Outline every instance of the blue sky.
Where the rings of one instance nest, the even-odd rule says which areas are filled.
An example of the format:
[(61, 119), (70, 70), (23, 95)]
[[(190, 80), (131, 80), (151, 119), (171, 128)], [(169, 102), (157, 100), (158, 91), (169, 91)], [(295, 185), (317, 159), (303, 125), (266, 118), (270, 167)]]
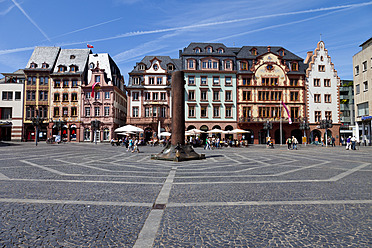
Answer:
[(310, 1), (288, 0), (228, 0), (182, 0), (107, 0), (103, 1), (89, 0), (0, 0), (0, 72), (12, 72), (20, 68), (24, 68), (35, 46), (59, 46), (66, 49), (77, 48), (86, 48), (87, 43), (94, 46), (93, 53), (108, 52), (118, 65), (127, 83), (128, 75), (134, 65), (147, 55), (166, 55), (178, 59), (178, 51), (192, 42), (220, 42), (230, 47), (240, 47), (246, 45), (281, 46), (305, 59), (307, 51), (313, 51), (321, 36), (341, 79), (352, 79), (352, 56), (362, 49), (358, 46), (372, 36), (372, 1), (354, 0), (327, 1), (315, 0)]

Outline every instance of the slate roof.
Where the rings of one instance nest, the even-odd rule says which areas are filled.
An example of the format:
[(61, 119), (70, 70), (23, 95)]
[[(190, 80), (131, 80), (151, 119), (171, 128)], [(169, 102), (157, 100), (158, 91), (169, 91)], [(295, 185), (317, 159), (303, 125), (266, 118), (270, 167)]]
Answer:
[(24, 70), (22, 69), (18, 69), (18, 70), (12, 73), (1, 73), (4, 77), (0, 79), (0, 84), (1, 84), (5, 83), (5, 77), (9, 76), (15, 76), (21, 78), (25, 79), (23, 78), (25, 78)]
[(167, 70), (167, 66), (168, 64), (172, 64), (175, 66), (174, 71), (177, 71), (182, 69), (182, 61), (179, 59), (173, 59), (168, 56), (145, 56), (139, 63), (136, 63), (136, 65), (132, 71), (129, 73), (143, 73), (143, 71), (141, 70), (139, 70), (139, 66), (137, 65), (141, 64), (141, 63), (146, 65), (146, 70), (151, 67), (151, 62), (149, 62), (155, 58), (155, 57), (159, 60), (161, 61), (160, 64), (160, 65), (163, 69)]
[[(222, 43), (190, 43), (188, 47), (184, 48), (183, 53), (182, 51), (182, 56), (192, 55), (193, 56), (203, 56), (210, 55), (229, 56), (236, 56), (236, 48), (231, 48), (227, 47)], [(208, 46), (212, 47), (212, 53), (208, 53), (206, 49)], [(218, 48), (223, 48), (225, 52), (221, 53), (218, 53)], [(200, 53), (195, 53), (195, 48), (200, 48)]]
[[(58, 55), (61, 49), (60, 47), (35, 47), (35, 48), (27, 64), (25, 69), (30, 70), (44, 70), (49, 71), (53, 70), (54, 65)], [(37, 64), (37, 68), (31, 69), (30, 66), (33, 62)], [(48, 68), (44, 69), (41, 68), (44, 62), (48, 64), (49, 66)]]
[[(237, 59), (254, 59), (268, 52), (268, 46), (243, 46), (240, 50), (237, 55)], [(303, 60), (302, 58), (285, 49), (282, 47), (273, 46), (275, 47), (271, 47), (271, 52), (280, 56), (279, 51), (283, 49), (284, 53), (283, 59), (286, 60)], [(257, 55), (252, 55), (250, 51), (254, 48), (258, 49), (257, 50)]]
[[(58, 66), (62, 65), (67, 67), (67, 72), (63, 75), (68, 74), (69, 70), (69, 66), (74, 65), (78, 66), (78, 71), (72, 74), (76, 75), (76, 73), (82, 73), (86, 68), (87, 63), (88, 59), (88, 55), (91, 53), (91, 49), (62, 49), (59, 55), (56, 63), (55, 66), (53, 74), (59, 75), (58, 70)], [(71, 57), (73, 54), (74, 58)]]

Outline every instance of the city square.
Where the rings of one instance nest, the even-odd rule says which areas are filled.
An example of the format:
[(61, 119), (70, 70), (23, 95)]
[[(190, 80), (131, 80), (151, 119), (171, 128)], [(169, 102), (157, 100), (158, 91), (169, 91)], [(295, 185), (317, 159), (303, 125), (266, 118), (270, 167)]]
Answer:
[(300, 146), (298, 150), (287, 150), (286, 146), (275, 145), (275, 149), (268, 149), (263, 145), (253, 145), (242, 148), (226, 148), (210, 150), (195, 148), (196, 152), (205, 154), (206, 159), (181, 162), (150, 160), (151, 154), (158, 154), (164, 148), (159, 146), (140, 146), (140, 153), (126, 152), (125, 148), (103, 143), (69, 143), (48, 145), (44, 141), (37, 146), (33, 143), (10, 142), (11, 146), (0, 146), (0, 246), (5, 247), (304, 247), (371, 247), (371, 235), (371, 147), (362, 146), (353, 151), (341, 146), (325, 147), (312, 145)]

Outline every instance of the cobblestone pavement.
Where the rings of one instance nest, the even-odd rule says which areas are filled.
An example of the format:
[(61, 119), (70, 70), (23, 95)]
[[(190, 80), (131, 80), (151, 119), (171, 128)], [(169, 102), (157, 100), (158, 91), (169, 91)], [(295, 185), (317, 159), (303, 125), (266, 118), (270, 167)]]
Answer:
[(71, 144), (49, 145), (40, 142), (38, 147), (31, 143), (12, 143), (12, 146), (0, 146), (0, 247), (302, 247), (372, 247), (371, 219), (372, 207), (371, 187), (372, 165), (372, 147), (362, 147), (355, 151), (347, 151), (342, 147), (302, 147), (298, 150), (287, 150), (285, 146), (268, 149), (259, 145), (246, 148), (227, 148), (207, 151), (197, 148), (197, 152), (206, 154), (207, 159), (180, 163), (150, 160), (150, 154), (161, 152), (161, 147), (140, 147), (142, 153), (127, 153), (123, 147), (113, 147), (108, 144)]

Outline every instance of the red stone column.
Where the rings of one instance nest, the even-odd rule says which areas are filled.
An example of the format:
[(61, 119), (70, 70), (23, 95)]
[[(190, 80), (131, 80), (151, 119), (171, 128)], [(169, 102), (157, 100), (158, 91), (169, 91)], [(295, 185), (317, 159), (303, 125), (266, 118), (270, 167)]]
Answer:
[(179, 143), (184, 146), (185, 142), (185, 114), (184, 87), (185, 83), (184, 78), (184, 73), (181, 71), (177, 71), (172, 74), (172, 90), (171, 88), (172, 96), (172, 133), (171, 144), (175, 146)]

